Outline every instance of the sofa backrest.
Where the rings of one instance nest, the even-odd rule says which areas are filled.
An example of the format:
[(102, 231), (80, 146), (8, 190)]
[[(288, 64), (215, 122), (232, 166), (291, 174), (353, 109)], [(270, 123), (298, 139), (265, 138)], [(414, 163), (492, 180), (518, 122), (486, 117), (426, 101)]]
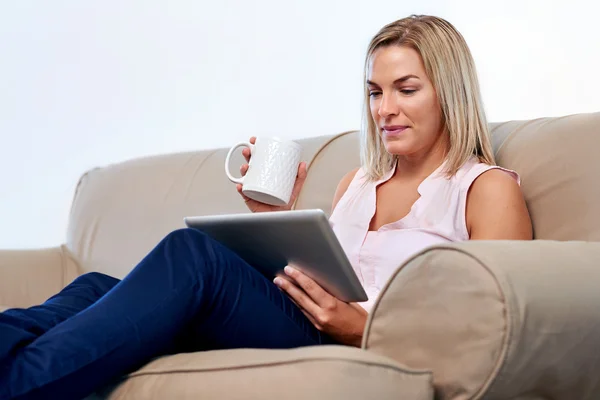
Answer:
[[(72, 206), (67, 237), (67, 246), (81, 266), (82, 272), (98, 271), (119, 277), (124, 276), (167, 232), (184, 226), (184, 216), (242, 212), (248, 212), (233, 184), (226, 179), (223, 168), (227, 149), (211, 150), (146, 157), (91, 170), (84, 174), (78, 185)], [(600, 241), (600, 159), (597, 154), (600, 146), (600, 113), (492, 124), (494, 146), (499, 164), (521, 173), (523, 191), (534, 223), (535, 236), (539, 239)], [(304, 150), (303, 159), (309, 163), (309, 172), (304, 188), (297, 201), (296, 209), (319, 208), (329, 213), (336, 186), (343, 175), (360, 164), (358, 132), (340, 134), (300, 140)], [(241, 165), (242, 160), (239, 154), (231, 165)]]
[(498, 164), (515, 170), (521, 175), (523, 192), (533, 221), (535, 239), (541, 239), (565, 241), (569, 240), (600, 241), (600, 111), (599, 113), (581, 114), (552, 118), (543, 118), (526, 121), (512, 121), (493, 125), (492, 138)]
[[(228, 149), (209, 150), (144, 157), (90, 170), (82, 176), (77, 186), (70, 214), (67, 235), (67, 247), (79, 263), (81, 272), (98, 271), (117, 277), (123, 277), (170, 231), (185, 227), (183, 220), (184, 216), (248, 212), (247, 208), (231, 182), (225, 177), (224, 164)], [(296, 204), (303, 208), (320, 208), (328, 212), (337, 183), (345, 173), (359, 164), (355, 132), (316, 137), (297, 141), (304, 147), (302, 159), (308, 163), (309, 176)], [(244, 161), (240, 152), (230, 160), (232, 172)]]

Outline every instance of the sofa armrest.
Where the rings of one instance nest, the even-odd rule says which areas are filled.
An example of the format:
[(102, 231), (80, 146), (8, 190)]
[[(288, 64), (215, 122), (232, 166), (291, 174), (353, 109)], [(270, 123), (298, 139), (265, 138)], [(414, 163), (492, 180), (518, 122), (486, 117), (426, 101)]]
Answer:
[(478, 398), (485, 393), (486, 399), (522, 398), (535, 394), (544, 397), (549, 393), (555, 399), (591, 399), (600, 397), (600, 381), (597, 377), (597, 367), (600, 363), (600, 243), (583, 242), (521, 241), (471, 241), (458, 244), (432, 247), (416, 255), (400, 267), (390, 279), (373, 308), (368, 320), (363, 341), (364, 348), (390, 357), (409, 367), (432, 370), (436, 391), (442, 399), (463, 398)]
[(0, 250), (0, 307), (6, 308), (11, 307), (28, 307), (42, 302), (60, 290), (78, 275), (78, 268), (76, 263), (70, 256), (67, 250), (63, 246), (53, 248), (29, 250)]

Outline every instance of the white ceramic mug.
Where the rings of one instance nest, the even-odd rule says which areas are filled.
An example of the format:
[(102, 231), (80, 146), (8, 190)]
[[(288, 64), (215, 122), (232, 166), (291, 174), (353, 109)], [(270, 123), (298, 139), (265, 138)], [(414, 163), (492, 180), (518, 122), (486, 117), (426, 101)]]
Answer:
[[(263, 203), (278, 206), (283, 206), (289, 203), (298, 171), (302, 151), (302, 147), (297, 143), (293, 141), (282, 140), (277, 138), (258, 137), (254, 145), (248, 142), (239, 142), (229, 150), (225, 162), (225, 171), (229, 180), (243, 185), (242, 193), (250, 198)], [(245, 176), (237, 178), (232, 175), (229, 169), (230, 158), (235, 150), (240, 147), (249, 147), (251, 154), (249, 167)]]

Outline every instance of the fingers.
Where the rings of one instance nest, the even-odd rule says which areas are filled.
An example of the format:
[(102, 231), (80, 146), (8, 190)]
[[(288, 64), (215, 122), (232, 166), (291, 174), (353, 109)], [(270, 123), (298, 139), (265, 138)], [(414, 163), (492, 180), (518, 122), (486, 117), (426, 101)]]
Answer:
[[(246, 160), (246, 162), (249, 162), (251, 154), (251, 152), (249, 148), (245, 148), (242, 150), (242, 154)], [(254, 136), (252, 136), (249, 141), (251, 144), (255, 144), (256, 142), (256, 137)]]
[(290, 266), (286, 266), (284, 270), (285, 274), (299, 286), (319, 308), (329, 308), (334, 307), (337, 300), (312, 279), (298, 270)]
[(251, 161), (250, 160), (251, 153), (249, 148), (244, 148), (242, 151), (242, 155), (243, 155), (246, 161), (247, 162)]
[(307, 167), (306, 162), (300, 162), (298, 170), (298, 173), (297, 178), (300, 179), (305, 180), (307, 176)]
[[(247, 162), (249, 162), (251, 154), (251, 152), (250, 148), (244, 148), (242, 151), (242, 153), (245, 158)], [(256, 137), (252, 136), (249, 141), (251, 144), (255, 144), (256, 142)]]
[(251, 200), (250, 198), (245, 195), (244, 194), (242, 190), (243, 188), (242, 184), (236, 184), (236, 188), (238, 192), (242, 197), (244, 201), (246, 203)]
[(307, 167), (305, 162), (301, 162), (298, 169), (298, 174), (295, 182), (290, 199), (290, 204), (294, 203), (300, 193), (305, 181), (307, 177)]
[(300, 307), (299, 307), (301, 311), (314, 326), (319, 330), (323, 330), (323, 326), (309, 313)]
[(249, 165), (247, 164), (243, 164), (240, 168), (240, 172), (242, 176), (245, 176), (249, 168)]
[[(292, 297), (288, 295), (288, 298), (292, 301), (317, 329), (321, 330), (323, 329), (322, 325), (318, 323), (318, 322), (311, 314), (304, 310), (300, 304)], [(277, 277), (285, 280), (291, 285), (295, 285), (295, 283), (288, 277), (284, 275), (278, 275)]]
[(320, 310), (319, 306), (311, 299), (309, 295), (296, 285), (290, 278), (279, 275), (274, 279), (274, 283), (282, 290), (285, 291), (292, 300), (297, 305), (302, 309), (309, 313), (313, 317), (314, 321)]

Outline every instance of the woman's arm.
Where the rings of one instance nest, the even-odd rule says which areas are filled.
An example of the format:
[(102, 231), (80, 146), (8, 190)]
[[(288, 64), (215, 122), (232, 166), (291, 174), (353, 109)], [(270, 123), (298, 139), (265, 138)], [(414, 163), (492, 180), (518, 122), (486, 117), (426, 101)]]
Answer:
[[(341, 343), (360, 347), (367, 316), (367, 312), (356, 303), (346, 303), (339, 300), (327, 292), (314, 281), (296, 269), (286, 267), (284, 273), (275, 278), (275, 284), (285, 291), (317, 329), (326, 333)], [(331, 211), (333, 212), (339, 201), (348, 188), (358, 169), (354, 169), (344, 176), (339, 183), (335, 192)]]
[(481, 174), (472, 184), (467, 197), (466, 216), (467, 226), (471, 240), (532, 240), (532, 225), (525, 201), (519, 185), (510, 175), (500, 169), (492, 169)]

